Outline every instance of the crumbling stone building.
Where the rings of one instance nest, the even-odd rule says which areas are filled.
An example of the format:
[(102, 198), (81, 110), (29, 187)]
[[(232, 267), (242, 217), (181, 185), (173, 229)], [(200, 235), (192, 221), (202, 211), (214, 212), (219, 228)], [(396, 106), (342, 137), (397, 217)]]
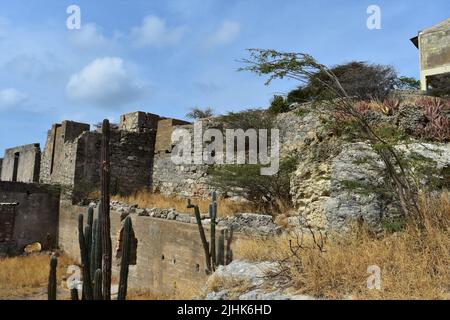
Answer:
[(429, 81), (431, 77), (450, 73), (450, 18), (449, 18), (429, 28), (420, 31), (417, 36), (411, 39), (415, 46), (419, 49), (420, 65), (420, 74), (421, 90), (427, 90)]
[[(154, 162), (155, 154), (170, 152), (171, 148), (171, 128), (177, 125), (185, 125), (189, 123), (181, 120), (163, 118), (154, 114), (142, 112), (135, 112), (121, 115), (119, 125), (112, 128), (110, 145), (111, 177), (111, 193), (127, 194), (143, 188), (158, 188), (153, 185), (154, 171)], [(39, 182), (47, 184), (58, 184), (70, 190), (75, 201), (82, 199), (97, 188), (100, 182), (100, 160), (101, 134), (100, 129), (90, 132), (90, 125), (71, 121), (64, 121), (60, 124), (54, 124), (48, 132), (46, 143), (42, 156)], [(166, 156), (165, 160), (170, 161), (170, 156)], [(157, 181), (164, 180), (157, 177)]]
[(39, 180), (40, 161), (41, 157), (40, 145), (37, 143), (7, 149), (5, 150), (4, 157), (0, 163), (1, 168), (0, 171), (1, 172), (0, 179), (1, 181), (26, 182), (38, 182)]

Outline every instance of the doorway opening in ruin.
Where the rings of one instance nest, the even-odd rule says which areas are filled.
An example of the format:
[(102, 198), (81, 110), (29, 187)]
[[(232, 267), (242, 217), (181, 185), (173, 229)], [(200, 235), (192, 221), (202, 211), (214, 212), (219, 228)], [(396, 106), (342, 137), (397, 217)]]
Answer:
[(1, 206), (0, 207), (0, 243), (4, 242), (8, 242), (13, 240), (13, 235), (15, 219), (15, 206), (18, 204), (5, 204)]
[(18, 171), (18, 167), (20, 155), (19, 151), (18, 153), (17, 151), (14, 155), (13, 172), (12, 181), (15, 182), (17, 181)]

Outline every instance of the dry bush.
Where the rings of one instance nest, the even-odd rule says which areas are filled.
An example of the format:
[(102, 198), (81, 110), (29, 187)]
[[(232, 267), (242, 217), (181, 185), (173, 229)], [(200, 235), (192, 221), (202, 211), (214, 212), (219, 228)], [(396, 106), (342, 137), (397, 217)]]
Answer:
[[(448, 191), (438, 196), (421, 195), (419, 201), (422, 228), (418, 228), (414, 222), (409, 222), (404, 231), (385, 235), (380, 239), (361, 227), (350, 234), (330, 237), (321, 251), (309, 236), (295, 255), (297, 237), (293, 235), (266, 239), (249, 239), (237, 243), (236, 256), (251, 260), (270, 260), (279, 262), (281, 275), (288, 279), (293, 287), (300, 292), (318, 297), (340, 299), (351, 297), (359, 299), (450, 299), (450, 234), (450, 197)], [(367, 289), (368, 269), (372, 264), (381, 267), (381, 290)]]
[[(187, 199), (173, 196), (168, 196), (158, 193), (153, 193), (147, 190), (140, 190), (129, 196), (119, 196), (121, 195), (112, 196), (112, 200), (118, 201), (130, 204), (136, 204), (141, 208), (159, 208), (163, 209), (168, 208), (174, 208), (178, 212), (190, 212), (193, 210), (187, 209)], [(221, 198), (219, 201), (218, 216), (234, 215), (235, 213), (250, 212), (255, 212), (256, 208), (248, 202), (241, 202)], [(193, 198), (192, 203), (199, 206), (200, 212), (204, 213), (208, 212), (210, 201), (210, 199)]]
[[(16, 297), (20, 297), (42, 292), (43, 290), (46, 291), (49, 273), (50, 254), (40, 254), (38, 255), (24, 256), (0, 259), (0, 298)], [(57, 283), (60, 283), (63, 277), (66, 276), (67, 268), (69, 265), (74, 264), (72, 260), (65, 256), (59, 256), (58, 259), (57, 276), (58, 280)]]
[(213, 274), (208, 280), (207, 285), (208, 291), (219, 292), (225, 289), (228, 293), (228, 299), (237, 299), (239, 295), (243, 292), (247, 292), (253, 288), (253, 286), (249, 280), (244, 278), (238, 277), (220, 276)]

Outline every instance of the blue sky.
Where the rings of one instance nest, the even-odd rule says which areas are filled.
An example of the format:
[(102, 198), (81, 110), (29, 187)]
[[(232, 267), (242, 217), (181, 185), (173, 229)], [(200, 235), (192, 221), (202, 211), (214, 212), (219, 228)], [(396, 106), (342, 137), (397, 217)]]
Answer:
[[(30, 1), (18, 0), (14, 1), (0, 0), (0, 157), (5, 148), (31, 143), (40, 142), (43, 149), (47, 131), (52, 124), (64, 120), (73, 120), (94, 124), (106, 117), (116, 122), (120, 114), (139, 110), (182, 119), (191, 107), (212, 107), (218, 112), (235, 111), (251, 107), (266, 107), (274, 94), (285, 93), (297, 85), (292, 81), (276, 81), (270, 86), (264, 86), (264, 79), (250, 74), (235, 71), (240, 65), (237, 60), (246, 56), (245, 48), (269, 48), (310, 53), (321, 62), (330, 65), (356, 60), (361, 60), (392, 65), (403, 75), (418, 77), (418, 51), (408, 40), (419, 31), (449, 17), (450, 0), (423, 1), (407, 0), (397, 1), (303, 0), (281, 1), (251, 0), (224, 0), (128, 1), (122, 0), (70, 1), (56, 0)], [(366, 27), (367, 7), (373, 3), (381, 8), (381, 30), (370, 30)], [(68, 15), (66, 10), (69, 5), (78, 5), (81, 10), (81, 30), (70, 30), (65, 26)]]

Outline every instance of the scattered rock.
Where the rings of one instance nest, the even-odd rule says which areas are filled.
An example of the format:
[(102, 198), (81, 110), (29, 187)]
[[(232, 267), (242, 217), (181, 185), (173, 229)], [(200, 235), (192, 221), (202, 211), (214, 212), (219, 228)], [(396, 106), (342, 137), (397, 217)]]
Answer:
[(238, 232), (249, 233), (255, 233), (265, 235), (274, 235), (282, 233), (282, 228), (274, 223), (272, 216), (252, 213), (241, 213), (236, 215), (233, 217), (229, 217), (218, 222), (218, 226), (223, 226)]
[(42, 248), (41, 244), (39, 242), (35, 242), (25, 246), (24, 251), (24, 253), (29, 254), (37, 253), (41, 252)]
[(227, 290), (221, 290), (223, 291), (215, 292), (213, 291), (209, 293), (206, 295), (205, 300), (227, 300), (229, 296)]
[(181, 213), (177, 215), (176, 220), (181, 222), (190, 223), (191, 216), (189, 214)]
[(178, 214), (174, 211), (172, 211), (168, 213), (167, 218), (169, 220), (174, 220), (176, 219)]

